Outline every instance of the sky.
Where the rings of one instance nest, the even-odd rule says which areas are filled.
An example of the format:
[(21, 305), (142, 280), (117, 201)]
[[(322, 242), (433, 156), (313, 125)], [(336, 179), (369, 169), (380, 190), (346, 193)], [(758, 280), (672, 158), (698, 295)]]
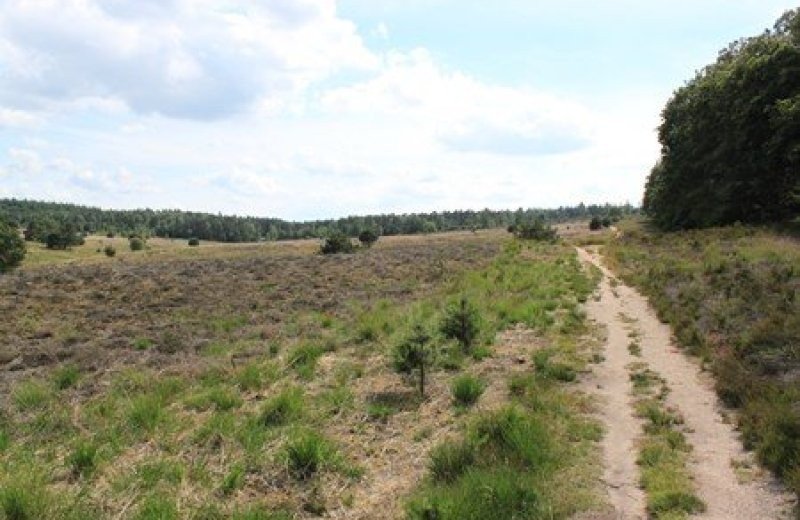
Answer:
[(640, 203), (646, 176), (660, 154), (656, 133), (661, 110), (672, 93), (734, 40), (763, 32), (793, 3), (774, 0), (494, 0), (0, 0), (0, 196), (76, 203), (107, 208), (167, 208), (303, 220), (365, 214), (474, 209), (548, 208), (581, 203)]

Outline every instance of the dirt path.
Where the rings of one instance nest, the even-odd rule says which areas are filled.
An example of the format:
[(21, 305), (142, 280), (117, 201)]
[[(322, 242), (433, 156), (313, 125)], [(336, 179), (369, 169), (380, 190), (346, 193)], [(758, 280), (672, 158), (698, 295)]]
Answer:
[[(689, 470), (693, 476), (698, 495), (707, 504), (707, 511), (696, 518), (720, 520), (741, 519), (779, 519), (788, 517), (793, 500), (762, 472), (753, 472), (743, 479), (733, 467), (748, 467), (752, 456), (745, 453), (732, 425), (724, 421), (721, 408), (709, 378), (686, 356), (675, 348), (670, 327), (660, 322), (646, 299), (635, 290), (615, 280), (613, 274), (603, 267), (598, 253), (579, 248), (578, 253), (581, 260), (599, 267), (604, 275), (600, 288), (600, 299), (589, 304), (587, 308), (590, 318), (607, 327), (608, 333), (605, 361), (596, 368), (598, 391), (603, 401), (602, 410), (607, 429), (604, 446), (606, 464), (605, 475), (612, 505), (621, 519), (645, 518), (644, 495), (638, 488), (638, 473), (635, 442), (642, 430), (631, 407), (630, 387), (625, 365), (636, 360), (645, 361), (665, 380), (671, 390), (666, 403), (678, 408), (684, 417), (687, 428), (686, 436), (693, 449)], [(632, 327), (640, 334), (641, 358), (636, 358), (628, 352), (628, 332)]]

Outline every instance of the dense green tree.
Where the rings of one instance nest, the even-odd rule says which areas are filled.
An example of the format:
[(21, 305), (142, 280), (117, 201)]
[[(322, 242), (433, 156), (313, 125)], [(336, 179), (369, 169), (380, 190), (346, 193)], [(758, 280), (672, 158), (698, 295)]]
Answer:
[(8, 224), (4, 220), (0, 219), (0, 273), (5, 272), (19, 265), (25, 257), (26, 249), (24, 241), (21, 237), (17, 228)]
[(375, 230), (371, 229), (365, 229), (360, 232), (358, 236), (359, 241), (361, 242), (362, 246), (369, 248), (377, 242), (379, 238), (379, 234)]
[(325, 240), (321, 247), (320, 252), (324, 254), (351, 253), (355, 251), (355, 247), (350, 237), (343, 233), (339, 232), (335, 232), (328, 236)]
[(71, 247), (84, 244), (84, 237), (76, 228), (74, 224), (68, 222), (48, 231), (44, 239), (44, 243), (48, 249), (55, 249), (64, 250)]
[(589, 223), (589, 229), (594, 231), (599, 230), (602, 228), (602, 222), (599, 216), (593, 216)]
[(675, 92), (663, 111), (659, 135), (662, 151), (660, 160), (651, 172), (646, 185), (643, 208), (657, 226), (667, 229), (700, 227), (730, 223), (737, 221), (762, 223), (796, 217), (800, 212), (800, 74), (800, 10), (793, 10), (782, 16), (773, 29), (758, 36), (737, 41), (721, 52), (716, 62), (700, 71), (696, 77)]

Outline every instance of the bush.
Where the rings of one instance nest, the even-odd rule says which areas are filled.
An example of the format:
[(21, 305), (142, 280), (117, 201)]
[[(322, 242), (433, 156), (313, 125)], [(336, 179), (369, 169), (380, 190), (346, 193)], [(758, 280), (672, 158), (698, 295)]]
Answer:
[(82, 245), (85, 243), (84, 237), (79, 233), (73, 225), (69, 224), (64, 224), (57, 229), (49, 232), (45, 236), (45, 246), (49, 249), (65, 250), (73, 246)]
[(145, 247), (145, 243), (143, 239), (139, 237), (135, 236), (129, 239), (129, 244), (131, 251), (142, 251)]
[(431, 344), (432, 336), (419, 324), (415, 324), (412, 331), (403, 341), (396, 345), (393, 351), (393, 364), (396, 371), (406, 374), (412, 374), (415, 370), (419, 372), (419, 394), (424, 397), (425, 381), (425, 373), (426, 369), (432, 362), (433, 354)]
[(358, 238), (363, 247), (370, 248), (374, 243), (378, 241), (379, 235), (376, 231), (369, 229), (365, 229), (359, 233)]
[(466, 299), (463, 295), (458, 301), (453, 303), (447, 307), (444, 317), (440, 326), (440, 330), (445, 337), (456, 339), (459, 343), (465, 353), (470, 353), (478, 335), (480, 330), (480, 315), (478, 309)]
[(514, 226), (514, 233), (517, 238), (526, 240), (545, 241), (552, 242), (556, 240), (557, 236), (557, 231), (551, 226), (547, 224), (541, 219), (536, 219), (527, 223), (519, 223)]
[(324, 254), (352, 253), (356, 250), (350, 238), (346, 234), (339, 232), (334, 232), (326, 238), (321, 247), (321, 253)]
[(115, 256), (116, 254), (116, 250), (113, 246), (109, 245), (107, 245), (103, 250), (106, 256), (110, 258)]
[(454, 379), (451, 388), (454, 400), (458, 405), (467, 406), (473, 405), (477, 401), (484, 391), (485, 385), (483, 381), (476, 377), (471, 375), (463, 375)]
[(603, 227), (602, 222), (600, 218), (596, 216), (594, 216), (590, 221), (589, 225), (589, 229), (593, 231), (599, 230)]
[(200, 242), (198, 238), (190, 238), (188, 241), (188, 246), (192, 247), (196, 247), (200, 245)]
[(0, 273), (5, 272), (19, 265), (25, 257), (26, 251), (24, 240), (19, 235), (17, 229), (0, 220)]

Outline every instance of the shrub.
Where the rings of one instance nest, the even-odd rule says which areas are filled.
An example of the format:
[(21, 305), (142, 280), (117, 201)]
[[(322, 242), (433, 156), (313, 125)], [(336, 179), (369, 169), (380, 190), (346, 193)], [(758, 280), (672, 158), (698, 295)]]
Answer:
[(0, 273), (5, 272), (19, 265), (25, 257), (26, 251), (24, 240), (19, 235), (17, 229), (0, 220)]
[(142, 251), (145, 247), (145, 243), (143, 239), (139, 237), (134, 236), (129, 239), (129, 246), (132, 251)]
[(476, 377), (471, 375), (463, 375), (454, 379), (451, 388), (454, 400), (458, 404), (464, 406), (469, 406), (474, 404), (479, 398), (485, 390), (485, 385), (483, 381)]
[(551, 226), (547, 224), (541, 219), (538, 218), (527, 223), (520, 223), (516, 224), (514, 233), (517, 238), (527, 240), (543, 241), (552, 242), (556, 240), (557, 236), (557, 231)]
[(198, 238), (190, 238), (188, 241), (188, 246), (192, 247), (196, 247), (200, 245), (200, 242)]
[(109, 239), (113, 239), (115, 237), (115, 233), (113, 232), (108, 232), (106, 235), (107, 238)]
[(350, 238), (346, 234), (339, 232), (334, 232), (327, 237), (322, 245), (320, 250), (322, 254), (353, 253), (355, 248)]
[(425, 381), (425, 372), (427, 367), (432, 363), (433, 355), (431, 344), (432, 337), (421, 324), (416, 324), (412, 329), (411, 333), (401, 342), (394, 347), (393, 354), (393, 365), (396, 371), (405, 374), (411, 374), (415, 371), (419, 371), (419, 394), (424, 397)]
[(602, 223), (601, 219), (597, 216), (594, 216), (590, 221), (589, 225), (589, 229), (593, 231), (600, 230), (602, 227)]
[(453, 303), (447, 307), (445, 314), (440, 326), (440, 330), (445, 337), (456, 339), (459, 343), (465, 353), (470, 353), (480, 330), (480, 315), (478, 309), (463, 296), (458, 301)]
[(55, 249), (64, 250), (77, 245), (83, 245), (85, 242), (84, 238), (72, 224), (65, 224), (50, 232), (45, 235), (45, 244), (48, 249)]
[(115, 256), (116, 254), (116, 249), (111, 245), (107, 245), (103, 250), (106, 256), (111, 258)]
[(371, 229), (365, 229), (358, 234), (358, 239), (363, 246), (369, 248), (377, 242), (379, 238), (379, 234), (375, 231)]

